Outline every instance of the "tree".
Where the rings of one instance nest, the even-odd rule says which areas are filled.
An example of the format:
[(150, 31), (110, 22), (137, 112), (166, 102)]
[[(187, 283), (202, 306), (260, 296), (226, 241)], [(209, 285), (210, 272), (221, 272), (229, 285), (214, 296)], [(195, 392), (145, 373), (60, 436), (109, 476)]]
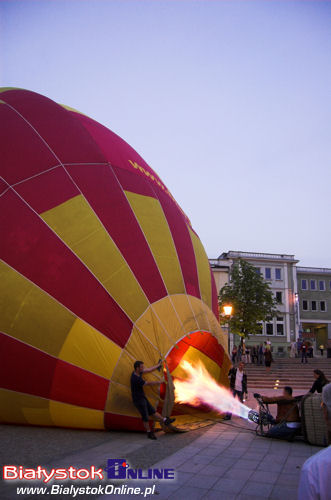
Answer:
[(221, 317), (221, 324), (228, 323), (231, 332), (246, 338), (250, 334), (257, 334), (261, 333), (261, 322), (272, 318), (276, 313), (276, 301), (268, 284), (254, 266), (244, 260), (240, 259), (232, 266), (230, 277), (230, 282), (223, 287), (219, 293), (219, 305), (221, 311), (224, 305), (231, 304), (233, 308), (231, 317)]

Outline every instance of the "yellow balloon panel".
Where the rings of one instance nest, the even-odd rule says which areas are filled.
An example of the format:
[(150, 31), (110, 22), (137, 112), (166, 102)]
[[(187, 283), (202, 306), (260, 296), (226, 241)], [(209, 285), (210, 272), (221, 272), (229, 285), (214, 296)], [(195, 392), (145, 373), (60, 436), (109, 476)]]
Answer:
[(4, 332), (11, 336), (52, 355), (57, 356), (69, 331), (74, 323), (76, 317), (64, 307), (46, 293), (3, 262), (0, 261), (0, 298), (1, 302), (0, 307), (1, 312), (0, 319), (0, 331)]
[(146, 297), (128, 265), (117, 247), (83, 196), (79, 195), (42, 214), (44, 220), (85, 264), (102, 284), (113, 298), (134, 322), (149, 305)]
[[(200, 351), (195, 348), (190, 346), (182, 357), (181, 361), (187, 361), (192, 364), (196, 364), (201, 361), (212, 377), (217, 381), (220, 379), (221, 369), (219, 365)], [(187, 378), (186, 372), (181, 368), (180, 364), (171, 373), (172, 377), (175, 377), (183, 379)]]
[(133, 370), (133, 366), (134, 362), (138, 359), (130, 355), (124, 350), (123, 350), (118, 361), (113, 373), (111, 380), (112, 382), (116, 382), (120, 384), (129, 385), (129, 377)]
[[(173, 342), (171, 336), (171, 332), (168, 332), (163, 323), (164, 315), (173, 313), (170, 308), (169, 310), (167, 299), (165, 298), (149, 307), (149, 308), (135, 324), (135, 327), (141, 331), (144, 335), (157, 350), (160, 353), (165, 354), (171, 346)], [(160, 303), (165, 304), (164, 310), (162, 315), (159, 316), (156, 305)], [(149, 349), (149, 343), (144, 344), (147, 350)]]
[[(126, 383), (126, 385), (116, 384), (118, 383), (111, 382), (109, 389), (109, 392), (105, 409), (106, 412), (109, 412), (123, 415), (135, 417), (140, 417), (139, 413), (133, 404), (132, 400), (131, 391), (129, 384), (129, 376), (127, 380), (123, 380), (123, 384)], [(133, 368), (130, 373), (131, 376)]]
[[(151, 343), (148, 339), (148, 330), (143, 333), (138, 328), (134, 327), (132, 331), (131, 335), (125, 347), (124, 352), (128, 353), (132, 360), (142, 360), (148, 365), (155, 365), (160, 357), (160, 352), (158, 348)], [(119, 365), (120, 365), (122, 361), (120, 358)], [(147, 316), (149, 311), (146, 312)], [(133, 365), (133, 361), (131, 364)]]
[(195, 331), (200, 329), (199, 325), (196, 320), (193, 313), (192, 308), (187, 295), (177, 294), (179, 295), (172, 295), (171, 297), (173, 305), (176, 310), (181, 323), (185, 332), (190, 332)]
[(39, 425), (53, 425), (49, 409), (49, 403), (47, 399), (8, 390), (0, 389), (0, 422), (3, 423), (28, 424)]
[(49, 404), (51, 417), (54, 425), (64, 427), (70, 427), (92, 429), (104, 429), (104, 411), (89, 409), (55, 401), (50, 401)]
[[(132, 399), (130, 384), (130, 378), (125, 382), (129, 385), (123, 385), (111, 382), (105, 410), (107, 412), (123, 415), (141, 418), (140, 414), (134, 405)], [(155, 389), (152, 390), (151, 386), (145, 386), (144, 391), (146, 396), (152, 405), (152, 406), (156, 407), (158, 402), (159, 397)], [(130, 373), (130, 377), (133, 370), (133, 368)], [(147, 380), (147, 377), (143, 377)]]
[[(173, 345), (188, 332), (184, 327), (180, 317), (179, 313), (176, 308), (175, 303), (178, 305), (180, 301), (174, 301), (174, 296), (169, 296), (153, 304), (153, 310), (157, 316), (161, 319), (163, 327), (167, 333), (167, 339), (171, 339)], [(168, 344), (163, 346), (162, 355), (168, 352), (171, 346), (167, 343)], [(193, 325), (196, 325), (195, 321), (193, 321)]]
[(223, 359), (222, 368), (220, 376), (219, 381), (220, 384), (226, 387), (229, 387), (229, 381), (228, 374), (230, 369), (232, 365), (231, 361), (229, 357), (225, 355)]
[(152, 252), (169, 294), (178, 293), (185, 293), (185, 289), (177, 254), (169, 227), (163, 211), (159, 201), (155, 198), (134, 193), (126, 192), (126, 195), (135, 214)]
[(202, 330), (211, 331), (207, 313), (207, 311), (204, 306), (204, 305), (201, 300), (196, 298), (196, 297), (191, 296), (187, 296), (189, 301), (191, 305), (192, 310), (199, 327), (198, 329)]
[(210, 308), (212, 307), (211, 284), (211, 277), (209, 261), (203, 246), (200, 240), (196, 234), (188, 227), (190, 234), (194, 250), (198, 273), (199, 285), (200, 290), (201, 298)]
[(116, 344), (89, 325), (80, 319), (76, 319), (64, 343), (59, 355), (60, 359), (64, 360), (105, 378), (110, 379), (113, 373), (116, 364), (121, 354), (121, 348)]

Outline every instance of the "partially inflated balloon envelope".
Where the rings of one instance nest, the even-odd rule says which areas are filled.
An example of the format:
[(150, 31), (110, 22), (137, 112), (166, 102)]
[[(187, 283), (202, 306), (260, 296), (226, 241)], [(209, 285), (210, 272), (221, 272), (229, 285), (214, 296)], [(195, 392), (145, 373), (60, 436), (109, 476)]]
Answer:
[[(0, 163), (0, 421), (9, 423), (64, 426), (99, 429), (143, 429), (141, 419), (132, 403), (130, 389), (130, 378), (135, 360), (143, 360), (146, 366), (156, 365), (160, 358), (166, 359), (172, 376), (181, 375), (180, 360), (201, 361), (216, 380), (226, 384), (229, 363), (225, 342), (218, 320), (217, 293), (205, 251), (189, 221), (159, 177), (125, 141), (97, 122), (34, 92), (16, 89), (2, 89), (0, 95), (1, 152)], [(154, 405), (162, 406), (163, 391), (156, 390), (157, 386), (150, 386), (145, 390)], [(160, 377), (156, 371), (149, 378)]]

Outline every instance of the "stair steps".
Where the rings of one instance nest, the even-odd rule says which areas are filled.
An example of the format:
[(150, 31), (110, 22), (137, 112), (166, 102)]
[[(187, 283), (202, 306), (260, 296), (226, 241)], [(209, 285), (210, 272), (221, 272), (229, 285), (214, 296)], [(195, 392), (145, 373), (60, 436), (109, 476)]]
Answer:
[(286, 385), (290, 386), (295, 390), (300, 390), (307, 392), (311, 387), (314, 381), (313, 369), (318, 369), (322, 370), (331, 383), (331, 359), (325, 358), (308, 358), (308, 364), (302, 363), (300, 358), (276, 358), (272, 364), (270, 373), (267, 373), (265, 365), (258, 365), (250, 363), (245, 365), (248, 379), (248, 388), (271, 389), (277, 387), (281, 388)]

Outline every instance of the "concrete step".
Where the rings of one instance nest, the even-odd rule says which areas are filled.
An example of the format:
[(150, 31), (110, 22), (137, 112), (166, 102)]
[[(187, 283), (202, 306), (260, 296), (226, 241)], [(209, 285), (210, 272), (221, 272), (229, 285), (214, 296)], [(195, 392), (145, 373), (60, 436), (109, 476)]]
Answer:
[(258, 387), (262, 389), (273, 389), (278, 379), (278, 387), (282, 388), (286, 385), (291, 386), (294, 390), (298, 390), (304, 393), (310, 389), (314, 381), (313, 370), (317, 368), (323, 371), (327, 378), (331, 381), (331, 359), (318, 357), (308, 359), (308, 363), (301, 363), (301, 358), (276, 358), (272, 364), (270, 373), (266, 372), (265, 366), (251, 363), (245, 365), (248, 379), (248, 387)]

